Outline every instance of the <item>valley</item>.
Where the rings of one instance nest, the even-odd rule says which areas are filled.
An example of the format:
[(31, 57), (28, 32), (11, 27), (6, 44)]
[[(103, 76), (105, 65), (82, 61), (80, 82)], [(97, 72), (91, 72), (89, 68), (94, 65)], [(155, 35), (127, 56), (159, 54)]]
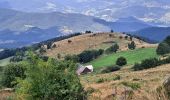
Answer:
[(5, 0), (1, 0), (0, 3), (0, 100), (170, 100), (170, 18), (170, 1), (166, 0), (83, 0)]

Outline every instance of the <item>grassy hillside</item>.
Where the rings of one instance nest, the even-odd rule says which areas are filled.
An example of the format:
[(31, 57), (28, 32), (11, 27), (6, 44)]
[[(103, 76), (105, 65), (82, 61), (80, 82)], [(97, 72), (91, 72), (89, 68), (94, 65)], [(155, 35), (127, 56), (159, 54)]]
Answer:
[(128, 65), (135, 64), (137, 62), (139, 62), (147, 58), (158, 57), (156, 53), (156, 48), (139, 48), (141, 49), (137, 49), (132, 51), (133, 50), (124, 51), (116, 53), (110, 55), (106, 55), (99, 58), (91, 62), (90, 64), (92, 64), (95, 68), (108, 66), (110, 65), (114, 65), (117, 59), (117, 58), (121, 57), (125, 57), (127, 60)]
[[(132, 42), (129, 40), (131, 39), (125, 39), (124, 36), (126, 35), (119, 33), (98, 33), (100, 34), (95, 33), (93, 34), (85, 34), (78, 36), (77, 36), (67, 39), (57, 42), (53, 43), (56, 44), (56, 48), (50, 49), (52, 50), (46, 50), (48, 51), (44, 54), (51, 57), (57, 57), (58, 54), (62, 54), (60, 55), (64, 56), (68, 54), (70, 55), (73, 54), (78, 54), (85, 50), (98, 49), (105, 49), (109, 47), (114, 43), (117, 42), (120, 47), (122, 51), (128, 49), (127, 47), (128, 43)], [(133, 41), (135, 41), (137, 48), (141, 48), (142, 46), (147, 47), (149, 46), (150, 47), (151, 45), (139, 40), (134, 38)], [(71, 41), (69, 44), (68, 41)]]
[(11, 57), (1, 60), (0, 61), (0, 66), (4, 66), (10, 63), (10, 61)]
[[(126, 96), (126, 99), (127, 100), (168, 100), (165, 96), (160, 88), (161, 85), (162, 87), (162, 82), (164, 81), (166, 76), (169, 75), (170, 71), (170, 64), (166, 65), (158, 66), (158, 67), (146, 70), (133, 72), (127, 67), (124, 68), (119, 71), (113, 73), (103, 74), (96, 74), (91, 75), (81, 76), (81, 81), (84, 86), (86, 90), (91, 90), (92, 92), (88, 99), (91, 100), (121, 100), (119, 99), (121, 98), (125, 98)], [(104, 80), (99, 82), (98, 80)], [(126, 100), (125, 99), (121, 99), (122, 100)], [(157, 99), (160, 98), (162, 99)], [(125, 92), (126, 90), (126, 94)]]

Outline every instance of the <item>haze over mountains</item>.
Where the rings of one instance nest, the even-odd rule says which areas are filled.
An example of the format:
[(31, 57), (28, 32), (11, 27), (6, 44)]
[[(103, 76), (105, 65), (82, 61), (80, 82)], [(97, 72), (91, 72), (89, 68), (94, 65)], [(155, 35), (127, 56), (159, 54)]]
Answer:
[[(72, 13), (62, 13), (58, 12), (44, 13), (29, 13), (17, 11), (9, 9), (0, 9), (0, 18), (1, 24), (0, 22), (0, 27), (1, 33), (0, 31), (1, 36), (0, 37), (1, 41), (14, 41), (12, 42), (6, 42), (2, 42), (0, 47), (15, 47), (27, 45), (29, 44), (38, 42), (52, 38), (62, 35), (64, 35), (76, 32), (83, 32), (87, 30), (90, 30), (94, 32), (107, 32), (111, 30), (112, 28), (114, 31), (121, 32), (134, 31), (145, 28), (151, 26), (146, 23), (136, 19), (132, 17), (124, 18), (120, 19), (116, 22), (108, 22), (104, 20), (93, 17), (80, 14)], [(30, 38), (26, 40), (27, 37), (31, 37)], [(14, 43), (16, 44), (14, 46), (13, 42)]]
[(28, 0), (1, 0), (0, 3), (1, 7), (10, 8), (21, 11), (28, 12), (51, 12), (55, 11), (67, 13), (79, 13), (87, 15), (89, 15), (101, 18), (106, 20), (113, 21), (122, 17), (134, 16), (137, 18), (149, 23), (161, 25), (170, 25), (169, 15), (170, 15), (169, 10), (170, 12), (170, 1), (168, 0), (120, 0)]
[[(166, 0), (159, 0), (155, 1), (153, 0), (149, 1), (141, 0), (138, 1), (134, 0), (127, 0), (126, 2), (122, 0), (72, 0), (73, 1), (65, 0), (31, 0), (27, 1), (21, 0), (1, 0), (0, 3), (0, 48), (10, 48), (19, 47), (23, 46), (28, 45), (59, 36), (64, 35), (70, 34), (76, 32), (83, 32), (89, 30), (95, 32), (107, 32), (112, 29), (116, 32), (131, 32), (151, 40), (159, 42), (160, 41), (169, 34), (168, 28), (161, 27), (159, 26), (164, 26), (168, 27), (170, 25), (168, 20), (169, 16), (168, 11), (170, 11), (170, 2)], [(156, 29), (158, 31), (152, 31)]]

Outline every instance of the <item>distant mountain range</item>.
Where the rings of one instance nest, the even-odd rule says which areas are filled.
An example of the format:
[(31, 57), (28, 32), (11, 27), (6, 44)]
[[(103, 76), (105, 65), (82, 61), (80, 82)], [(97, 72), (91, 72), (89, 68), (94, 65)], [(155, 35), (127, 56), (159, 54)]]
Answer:
[(151, 27), (143, 29), (142, 29), (135, 32), (133, 33), (136, 35), (141, 36), (148, 39), (152, 41), (159, 42), (160, 42), (166, 38), (166, 37), (170, 35), (170, 27)]
[(77, 32), (84, 32), (87, 30), (89, 30), (93, 32), (108, 32), (112, 29), (116, 32), (129, 32), (136, 35), (141, 36), (154, 41), (159, 41), (163, 40), (166, 36), (170, 35), (169, 33), (170, 29), (169, 28), (159, 27), (155, 27), (155, 26), (142, 21), (134, 17), (121, 18), (119, 19), (114, 22), (109, 22), (92, 16), (88, 16), (80, 14), (74, 13), (63, 13), (59, 12), (43, 13), (31, 13), (12, 10), (10, 9), (0, 8), (0, 48), (13, 48), (20, 47), (47, 40), (58, 36), (70, 34)]
[[(83, 14), (67, 13), (54, 12), (50, 13), (28, 13), (7, 9), (2, 9), (1, 7), (0, 12), (0, 48), (9, 47), (18, 47), (31, 44), (37, 42), (38, 42), (58, 36), (70, 34), (76, 32), (83, 32), (87, 30), (89, 30), (95, 32), (107, 32), (111, 30), (112, 29), (117, 32), (123, 32), (136, 31), (145, 28), (150, 27), (150, 25), (135, 18), (134, 17), (122, 18), (115, 22), (110, 22), (90, 16), (82, 15)], [(6, 42), (1, 42), (1, 41), (5, 41)]]
[(63, 34), (57, 31), (57, 27), (53, 27), (48, 29), (41, 29), (36, 27), (32, 27), (34, 28), (31, 28), (23, 32), (19, 32), (15, 31), (7, 30), (0, 31), (0, 48), (13, 48), (25, 46), (32, 44), (34, 44), (40, 42), (44, 40), (47, 40), (52, 38), (57, 37), (62, 35)]
[(122, 17), (135, 16), (135, 17), (144, 21), (148, 23), (148, 22), (156, 25), (161, 25), (170, 26), (169, 14), (170, 10), (170, 1), (168, 0), (120, 0), (0, 0), (0, 8), (8, 8), (17, 10), (25, 12), (52, 12), (57, 11), (55, 12), (72, 13), (77, 13), (85, 15), (89, 15), (93, 16), (110, 21), (114, 21)]

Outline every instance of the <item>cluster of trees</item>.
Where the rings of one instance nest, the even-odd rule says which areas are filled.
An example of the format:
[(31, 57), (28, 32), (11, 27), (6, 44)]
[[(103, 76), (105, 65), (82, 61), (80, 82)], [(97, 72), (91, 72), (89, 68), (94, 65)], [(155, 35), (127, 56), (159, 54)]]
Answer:
[(156, 51), (158, 55), (164, 55), (170, 53), (170, 36), (168, 36), (164, 41), (159, 44), (157, 50)]
[(91, 60), (95, 59), (101, 55), (103, 54), (104, 50), (100, 49), (98, 50), (88, 50), (83, 52), (78, 55), (79, 61), (79, 62), (84, 63), (90, 62)]
[(136, 63), (133, 67), (134, 70), (136, 71), (146, 69), (157, 67), (157, 66), (165, 64), (169, 64), (170, 62), (170, 57), (168, 57), (168, 58), (161, 60), (157, 58), (152, 58), (143, 60), (141, 63)]
[(108, 48), (107, 48), (105, 52), (107, 53), (107, 54), (115, 52), (113, 53), (115, 53), (119, 50), (119, 46), (116, 42), (115, 44)]
[(103, 73), (108, 73), (120, 70), (122, 68), (120, 66), (116, 65), (112, 66), (109, 66), (105, 67), (102, 69), (101, 69), (100, 73), (105, 74)]
[(29, 100), (36, 99), (43, 99), (48, 100), (52, 99), (57, 100), (82, 100), (86, 99), (86, 94), (75, 71), (76, 71), (76, 65), (74, 62), (68, 61), (57, 61), (54, 59), (49, 58), (46, 62), (38, 56), (34, 54), (31, 53), (29, 59), (26, 60), (22, 62), (8, 65), (4, 70), (3, 79), (1, 83), (6, 87), (15, 87), (15, 90), (16, 96), (13, 97), (16, 99), (31, 99)]
[(128, 48), (131, 50), (134, 50), (136, 47), (136, 45), (134, 41), (132, 41), (132, 42), (128, 44)]
[(95, 59), (101, 55), (103, 54), (104, 50), (100, 49), (98, 50), (86, 50), (81, 53), (77, 55), (66, 55), (65, 58), (66, 61), (70, 61), (83, 63), (87, 63), (93, 60), (94, 59)]

